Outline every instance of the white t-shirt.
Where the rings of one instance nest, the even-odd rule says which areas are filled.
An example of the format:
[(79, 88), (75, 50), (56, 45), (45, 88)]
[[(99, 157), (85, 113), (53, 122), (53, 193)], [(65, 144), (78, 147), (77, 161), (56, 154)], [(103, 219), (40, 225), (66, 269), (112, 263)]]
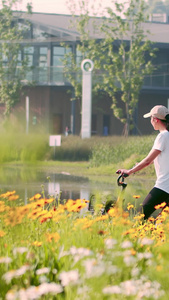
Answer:
[(153, 149), (156, 149), (161, 151), (161, 153), (155, 158), (154, 163), (155, 168), (156, 172), (157, 179), (155, 184), (155, 188), (156, 187), (168, 193), (169, 193), (169, 133), (168, 131), (164, 131), (160, 133), (159, 133), (156, 138), (153, 147)]

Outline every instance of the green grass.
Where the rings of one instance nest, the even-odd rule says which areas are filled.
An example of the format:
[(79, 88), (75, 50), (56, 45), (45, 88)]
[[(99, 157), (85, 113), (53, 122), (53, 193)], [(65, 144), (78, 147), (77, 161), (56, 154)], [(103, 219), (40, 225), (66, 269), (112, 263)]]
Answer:
[(0, 153), (0, 163), (10, 162), (15, 161), (20, 161), (25, 162), (27, 161), (31, 162), (35, 162), (39, 160), (44, 160), (46, 156), (49, 151), (48, 138), (47, 136), (35, 135), (18, 134), (10, 133), (12, 134), (7, 133), (9, 134), (1, 134), (0, 137), (1, 142)]
[(0, 162), (22, 161), (29, 162), (46, 160), (67, 161), (89, 161), (91, 166), (97, 167), (101, 165), (108, 165), (111, 163), (116, 163), (130, 158), (134, 160), (141, 158), (148, 153), (152, 146), (154, 140), (154, 136), (147, 136), (137, 137), (135, 136), (126, 138), (122, 136), (98, 137), (92, 137), (88, 139), (82, 139), (78, 136), (67, 136), (69, 137), (62, 136), (61, 144), (62, 145), (54, 148), (49, 146), (49, 136), (42, 134), (20, 134), (9, 133), (5, 134), (0, 134), (1, 143), (0, 154)]

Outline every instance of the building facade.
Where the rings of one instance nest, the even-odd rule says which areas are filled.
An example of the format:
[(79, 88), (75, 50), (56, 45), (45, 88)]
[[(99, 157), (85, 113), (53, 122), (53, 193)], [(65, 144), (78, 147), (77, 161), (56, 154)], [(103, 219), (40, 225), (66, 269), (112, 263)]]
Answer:
[[(79, 41), (79, 33), (74, 29), (70, 29), (70, 21), (72, 17), (67, 15), (62, 15), (38, 13), (34, 13), (31, 15), (20, 15), (20, 21), (23, 22), (26, 18), (30, 23), (30, 27), (23, 41), (23, 56), (28, 58), (30, 70), (24, 78), (25, 82), (33, 82), (33, 86), (25, 83), (24, 90), (24, 94), (14, 109), (14, 113), (18, 118), (24, 122), (25, 112), (25, 98), (29, 97), (29, 131), (43, 131), (50, 134), (64, 134), (67, 126), (72, 134), (80, 135), (81, 129), (81, 99), (74, 100), (74, 92), (72, 87), (65, 75), (62, 60), (65, 54), (71, 52), (75, 54), (77, 60), (80, 64), (82, 59), (80, 54), (77, 50), (77, 44)], [(145, 78), (144, 84), (140, 92), (140, 96), (137, 109), (135, 115), (135, 134), (150, 134), (152, 131), (151, 124), (142, 118), (143, 114), (150, 110), (154, 105), (159, 104), (169, 106), (169, 24), (161, 22), (147, 22), (144, 26), (152, 32), (150, 38), (154, 44), (159, 49), (156, 58), (157, 70), (152, 75)], [(104, 95), (92, 97), (92, 135), (119, 135), (123, 134), (123, 124), (114, 117), (111, 107), (111, 100), (105, 93)], [(120, 100), (120, 95), (116, 95), (119, 102)], [(67, 44), (68, 47), (63, 46), (63, 42)], [(97, 33), (94, 38), (98, 38)]]

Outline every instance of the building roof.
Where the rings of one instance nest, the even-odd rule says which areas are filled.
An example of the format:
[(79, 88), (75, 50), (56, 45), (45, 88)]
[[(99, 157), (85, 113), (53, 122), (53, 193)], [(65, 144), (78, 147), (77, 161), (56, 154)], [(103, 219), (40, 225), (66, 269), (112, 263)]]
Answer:
[[(71, 21), (73, 21), (73, 16), (69, 15), (52, 14), (44, 13), (33, 13), (29, 15), (23, 12), (19, 14), (22, 16), (20, 17), (29, 20), (33, 24), (43, 30), (59, 38), (67, 40), (79, 40), (80, 35), (76, 27), (71, 27)], [(147, 36), (150, 41), (160, 44), (162, 43), (165, 44), (169, 44), (169, 23), (153, 22), (147, 22), (142, 24), (142, 26), (145, 30), (151, 32)], [(103, 18), (98, 18), (90, 17), (89, 24), (88, 28), (90, 33), (90, 37), (96, 39), (103, 38), (97, 30), (93, 26), (93, 21), (95, 21), (97, 25), (101, 24)], [(130, 38), (126, 37), (126, 41)], [(77, 16), (74, 18), (78, 18)], [(111, 25), (112, 27), (112, 22)]]

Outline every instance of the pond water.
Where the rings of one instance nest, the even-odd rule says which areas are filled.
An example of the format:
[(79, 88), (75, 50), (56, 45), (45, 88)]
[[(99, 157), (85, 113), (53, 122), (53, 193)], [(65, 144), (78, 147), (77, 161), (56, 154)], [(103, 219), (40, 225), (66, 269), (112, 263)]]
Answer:
[(88, 178), (84, 177), (73, 176), (68, 173), (64, 172), (59, 173), (51, 173), (48, 170), (42, 171), (33, 167), (15, 167), (5, 167), (1, 168), (0, 173), (0, 188), (1, 192), (11, 191), (15, 190), (16, 192), (24, 202), (26, 204), (29, 198), (33, 197), (37, 193), (41, 193), (47, 197), (52, 196), (59, 197), (60, 200), (75, 199), (90, 199), (91, 195), (97, 192), (112, 193), (115, 187), (111, 184), (91, 181)]
[[(84, 177), (73, 176), (65, 172), (57, 173), (52, 172), (47, 168), (43, 171), (38, 168), (29, 166), (20, 167), (18, 166), (13, 166), (9, 167), (1, 167), (0, 172), (0, 186), (1, 192), (11, 191), (15, 190), (17, 195), (19, 195), (21, 200), (26, 204), (29, 198), (33, 197), (37, 193), (41, 193), (46, 197), (53, 196), (58, 199), (59, 198), (61, 202), (64, 200), (71, 199), (75, 200), (79, 198), (89, 200), (92, 195), (101, 195), (102, 200), (104, 203), (106, 199), (116, 200), (120, 192), (122, 192), (121, 187), (117, 187), (117, 178), (116, 174), (112, 176), (112, 182), (110, 183), (104, 182), (100, 180), (94, 181)], [(129, 183), (125, 191), (125, 197), (126, 203), (134, 201), (132, 195), (140, 195), (140, 199), (137, 199), (137, 208), (139, 206), (147, 192), (153, 185), (154, 181), (143, 179), (139, 180), (133, 177), (133, 179), (127, 178), (125, 181)]]

